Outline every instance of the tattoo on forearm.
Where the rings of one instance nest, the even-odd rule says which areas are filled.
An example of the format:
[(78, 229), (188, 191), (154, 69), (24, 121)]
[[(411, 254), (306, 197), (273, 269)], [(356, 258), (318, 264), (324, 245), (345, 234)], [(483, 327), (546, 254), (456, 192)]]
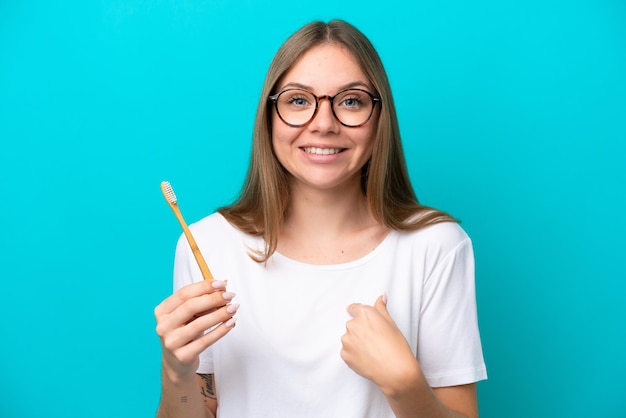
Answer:
[(204, 385), (201, 389), (201, 395), (206, 398), (212, 399), (216, 399), (214, 380), (214, 374), (199, 374), (203, 381), (204, 381)]
[(180, 402), (182, 403), (186, 403), (188, 402), (188, 398), (187, 396), (183, 396), (180, 398)]

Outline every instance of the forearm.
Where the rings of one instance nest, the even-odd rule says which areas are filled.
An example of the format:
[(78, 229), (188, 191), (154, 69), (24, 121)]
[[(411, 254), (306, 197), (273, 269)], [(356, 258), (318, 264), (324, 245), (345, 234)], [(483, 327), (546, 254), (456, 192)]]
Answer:
[(390, 386), (381, 389), (385, 395), (390, 406), (397, 418), (469, 418), (469, 416), (453, 411), (438, 398), (430, 387), (419, 367), (417, 366), (407, 371), (407, 374)]
[(170, 379), (165, 371), (162, 372), (162, 390), (161, 399), (156, 418), (215, 418), (214, 414), (208, 409), (204, 402), (195, 374), (185, 379)]

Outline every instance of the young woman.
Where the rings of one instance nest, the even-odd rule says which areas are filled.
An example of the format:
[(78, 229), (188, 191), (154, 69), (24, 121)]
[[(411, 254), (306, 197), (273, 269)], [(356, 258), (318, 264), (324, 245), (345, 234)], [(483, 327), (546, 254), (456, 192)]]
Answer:
[(192, 225), (194, 235), (217, 281), (204, 282), (185, 239), (179, 240), (175, 262), (175, 293), (154, 309), (163, 351), (160, 417), (301, 417), (478, 417), (475, 382), (486, 378), (476, 315), (473, 257), (470, 239), (449, 215), (418, 203), (408, 179), (390, 87), (380, 59), (365, 35), (344, 21), (314, 22), (298, 30), (279, 49), (268, 71), (257, 113), (249, 172), (239, 201)]

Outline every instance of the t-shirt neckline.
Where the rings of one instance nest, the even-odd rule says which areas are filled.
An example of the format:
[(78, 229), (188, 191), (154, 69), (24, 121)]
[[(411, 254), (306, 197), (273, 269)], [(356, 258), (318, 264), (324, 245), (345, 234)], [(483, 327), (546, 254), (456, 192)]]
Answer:
[(386, 246), (390, 245), (390, 242), (394, 240), (398, 232), (392, 229), (387, 234), (373, 250), (361, 257), (354, 260), (343, 263), (331, 264), (313, 264), (291, 258), (277, 251), (275, 251), (268, 261), (276, 263), (293, 265), (292, 266), (301, 268), (323, 270), (345, 270), (357, 267), (367, 263), (372, 259), (376, 257), (379, 253), (383, 252)]

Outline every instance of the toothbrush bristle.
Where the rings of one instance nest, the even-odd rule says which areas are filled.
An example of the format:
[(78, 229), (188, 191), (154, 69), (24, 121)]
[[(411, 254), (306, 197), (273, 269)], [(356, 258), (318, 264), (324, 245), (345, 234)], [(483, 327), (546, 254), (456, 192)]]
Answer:
[(162, 181), (161, 186), (162, 190), (165, 197), (168, 202), (173, 204), (177, 203), (177, 199), (175, 194), (169, 182), (167, 181)]

